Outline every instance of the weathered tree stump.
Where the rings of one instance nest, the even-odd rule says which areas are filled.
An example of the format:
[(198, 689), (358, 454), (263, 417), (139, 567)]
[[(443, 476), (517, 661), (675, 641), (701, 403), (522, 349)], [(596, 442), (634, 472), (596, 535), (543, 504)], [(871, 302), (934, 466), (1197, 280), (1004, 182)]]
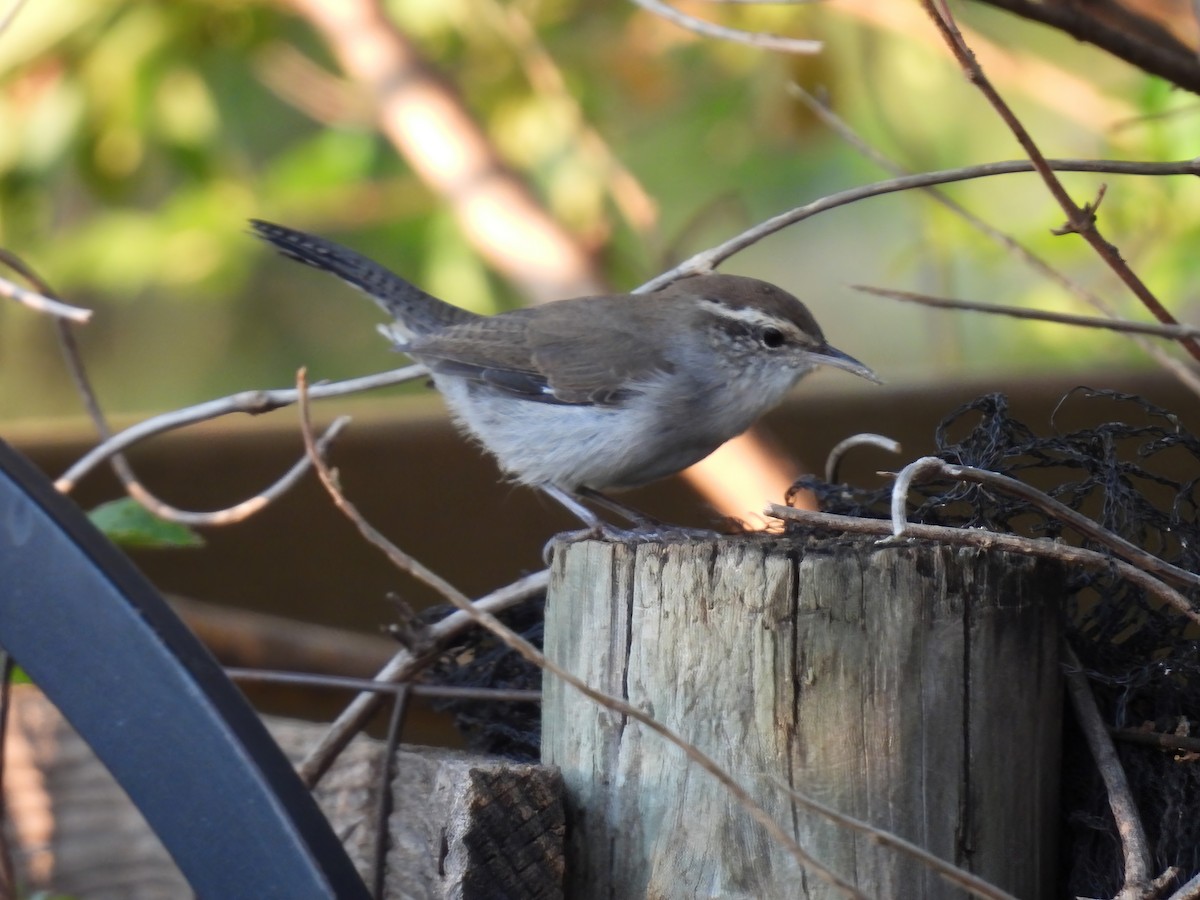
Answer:
[[(1061, 576), (1052, 564), (1014, 555), (920, 544), (880, 546), (869, 540), (841, 540), (803, 545), (778, 539), (748, 538), (685, 544), (581, 542), (556, 546), (547, 614), (547, 655), (593, 686), (632, 702), (715, 758), (816, 858), (873, 898), (964, 897), (914, 860), (816, 817), (790, 799), (785, 785), (915, 843), (1023, 898), (1051, 897), (1054, 879), (1061, 689), (1057, 657), (1056, 597)], [(825, 898), (836, 893), (797, 865), (710, 777), (657, 735), (549, 677), (545, 683), (543, 761), (561, 767), (568, 792), (568, 890), (572, 898)]]

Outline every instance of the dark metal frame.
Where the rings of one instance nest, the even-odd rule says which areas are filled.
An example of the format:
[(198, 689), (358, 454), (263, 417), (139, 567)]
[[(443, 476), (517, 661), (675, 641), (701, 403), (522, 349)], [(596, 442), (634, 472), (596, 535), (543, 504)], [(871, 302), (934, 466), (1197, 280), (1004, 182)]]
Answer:
[(368, 898), (367, 891), (326, 820), (259, 719), (208, 652), (172, 612), (153, 586), (26, 460), (0, 440), (0, 642), (83, 737), (137, 805), (199, 896), (215, 898)]

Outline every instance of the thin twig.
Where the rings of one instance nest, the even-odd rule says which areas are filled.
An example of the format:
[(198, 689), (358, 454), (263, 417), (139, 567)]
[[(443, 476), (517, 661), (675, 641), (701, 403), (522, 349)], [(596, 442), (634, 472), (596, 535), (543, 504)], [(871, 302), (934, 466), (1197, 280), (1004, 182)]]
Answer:
[[(1157, 319), (1166, 324), (1178, 324), (1172, 315), (1127, 264), (1116, 247), (1103, 237), (1096, 225), (1096, 211), (1100, 199), (1082, 207), (1076, 204), (1054, 172), (1054, 168), (1044, 156), (1027, 130), (988, 79), (964, 39), (948, 9), (944, 5), (939, 9), (932, 0), (920, 0), (921, 4), (939, 31), (969, 80), (976, 86), (992, 106), (1026, 153), (1051, 194), (1066, 214), (1068, 219), (1061, 233), (1073, 232), (1079, 234)], [(1200, 340), (1188, 339), (1180, 343), (1195, 359), (1200, 360)]]
[(651, 13), (702, 36), (741, 43), (761, 49), (808, 55), (819, 53), (823, 48), (823, 41), (798, 39), (758, 32), (750, 32), (719, 25), (687, 14), (659, 0), (631, 0), (638, 6)]
[[(118, 452), (111, 455), (110, 462), (126, 493), (143, 507), (161, 519), (192, 526), (220, 526), (242, 521), (259, 511), (292, 487), (310, 467), (305, 455), (286, 473), (272, 485), (255, 496), (225, 509), (209, 512), (197, 512), (180, 509), (164, 502), (143, 485), (125, 456)], [(71, 323), (63, 319), (55, 319), (55, 332), (69, 373), (86, 411), (100, 436), (102, 445), (113, 437), (112, 432), (86, 369)], [(56, 292), (33, 268), (18, 260), (13, 267), (45, 295), (57, 300)], [(320, 440), (327, 447), (350, 420), (347, 416), (333, 423)]]
[(595, 702), (638, 722), (680, 749), (689, 760), (714, 777), (767, 833), (770, 837), (786, 849), (801, 867), (824, 881), (846, 897), (867, 899), (861, 892), (815, 859), (797, 843), (747, 791), (711, 758), (670, 729), (630, 703), (590, 687), (584, 681), (547, 658), (529, 642), (505, 626), (494, 616), (477, 608), (468, 598), (439, 576), (390, 542), (359, 514), (356, 508), (342, 493), (324, 460), (317, 456), (308, 416), (304, 371), (300, 370), (297, 378), (303, 434), (315, 467), (335, 506), (348, 517), (367, 541), (383, 552), (394, 565), (416, 577), (439, 592), (458, 608), (524, 658), (561, 680)]
[[(93, 314), (93, 310), (70, 305), (24, 288), (7, 279), (0, 277), (0, 296), (7, 297), (37, 312), (57, 318), (80, 323), (87, 323)], [(19, 271), (16, 257), (4, 250), (0, 250), (0, 261)]]
[(390, 843), (390, 831), (389, 824), (393, 810), (393, 785), (397, 772), (396, 762), (397, 752), (413, 686), (402, 685), (394, 697), (385, 744), (385, 753), (380, 772), (380, 783), (377, 790), (378, 798), (376, 826), (371, 868), (372, 878), (372, 896), (380, 900), (385, 897), (385, 886), (387, 871), (387, 853)]
[[(982, 484), (999, 489), (1028, 502), (1088, 537), (1110, 548), (1130, 563), (1167, 581), (1194, 588), (1200, 588), (1200, 575), (1170, 564), (1105, 528), (1089, 518), (1017, 479), (976, 467), (949, 464), (937, 457), (922, 457), (905, 467), (897, 476), (893, 490), (891, 507), (893, 531), (897, 537), (904, 535), (909, 527), (906, 521), (906, 501), (910, 485), (917, 480), (925, 481), (938, 478)], [(1196, 610), (1189, 610), (1194, 617)]]
[(1149, 885), (1152, 860), (1150, 848), (1124, 770), (1097, 706), (1080, 661), (1071, 647), (1064, 642), (1062, 647), (1063, 667), (1072, 707), (1105, 785), (1109, 803), (1121, 839), (1124, 859), (1124, 884), (1116, 900), (1133, 900), (1141, 897)]
[[(980, 232), (1003, 247), (1042, 276), (1109, 318), (1116, 318), (1116, 312), (1108, 302), (1043, 259), (1023, 244), (975, 214), (939, 188), (925, 187), (922, 192)], [(792, 83), (788, 90), (828, 127), (857, 151), (894, 176), (910, 174), (906, 169), (871, 146), (828, 106), (796, 83)], [(1160, 345), (1142, 336), (1125, 332), (1125, 336), (1193, 392), (1200, 396), (1200, 375)]]
[[(381, 704), (384, 697), (373, 690), (358, 695), (335, 720), (326, 732), (296, 768), (301, 779), (310, 789), (316, 784), (355, 735), (362, 730)], [(417, 653), (403, 648), (376, 674), (374, 681), (381, 683), (402, 683), (410, 680), (436, 660), (442, 647), (476, 625), (475, 619), (464, 611), (457, 610), (424, 630), (424, 641)], [(474, 601), (475, 608), (492, 613), (502, 612), (545, 590), (549, 580), (549, 570), (540, 570)]]
[(1096, 328), (1177, 340), (1200, 337), (1200, 328), (1182, 324), (1143, 323), (1124, 319), (1084, 316), (939, 297), (921, 293), (862, 285), (850, 285), (856, 290), (875, 295), (936, 308), (974, 311), (1010, 317), (1050, 322), (1081, 327)]
[(825, 481), (830, 484), (836, 484), (841, 461), (843, 456), (850, 450), (860, 446), (873, 446), (893, 454), (898, 454), (903, 451), (901, 444), (895, 440), (882, 435), (870, 433), (861, 433), (848, 437), (840, 442), (831, 449), (827, 457), (825, 467)]
[[(296, 389), (286, 389), (245, 391), (152, 417), (122, 431), (95, 447), (75, 463), (54, 483), (59, 492), (68, 493), (74, 489), (83, 477), (111, 456), (153, 436), (201, 422), (236, 413), (259, 415), (296, 403)], [(399, 369), (339, 382), (314, 384), (308, 392), (313, 399), (341, 396), (407, 382), (427, 374), (427, 369), (420, 365), (410, 365)]]
[[(310, 470), (311, 462), (307, 456), (303, 456), (282, 476), (272, 484), (255, 495), (224, 509), (205, 512), (185, 510), (166, 503), (146, 489), (126, 465), (126, 472), (130, 477), (120, 476), (126, 493), (158, 518), (190, 526), (212, 527), (223, 526), (243, 521), (260, 511), (294, 486)], [(348, 416), (342, 416), (335, 420), (319, 438), (318, 445), (325, 453), (352, 419)], [(122, 457), (114, 456), (114, 463)]]
[(371, 679), (313, 673), (234, 667), (225, 667), (226, 676), (235, 681), (250, 683), (264, 683), (383, 693), (395, 696), (407, 690), (415, 696), (446, 700), (465, 700), (526, 703), (540, 703), (542, 698), (541, 690), (529, 690), (405, 683), (387, 683)]
[(0, 19), (0, 35), (7, 31), (24, 5), (27, 0), (13, 0), (13, 1)]
[(1169, 900), (1200, 900), (1200, 873), (1198, 873), (1167, 899)]
[[(908, 538), (1018, 553), (1096, 569), (1113, 569), (1117, 575), (1176, 608), (1194, 622), (1200, 625), (1200, 616), (1184, 596), (1159, 579), (1124, 561), (1102, 553), (1045, 539), (1035, 539), (973, 528), (969, 529), (908, 523), (903, 536)], [(819, 529), (874, 535), (887, 538), (882, 544), (899, 541), (893, 534), (891, 520), (838, 515), (773, 504), (765, 510), (765, 515)]]
[[(876, 196), (937, 185), (1007, 174), (1035, 172), (1033, 164), (1028, 159), (980, 164), (954, 169), (908, 175), (866, 185), (831, 194), (768, 219), (722, 243), (695, 255), (637, 288), (638, 293), (657, 290), (681, 278), (711, 272), (723, 261), (772, 234), (820, 213)], [(1142, 162), (1070, 159), (1047, 160), (1048, 167), (1058, 171), (1102, 173), (1151, 176), (1200, 175), (1200, 159), (1171, 162)]]
[(1120, 729), (1114, 728), (1109, 730), (1113, 738), (1124, 742), (1156, 747), (1165, 750), (1178, 751), (1193, 754), (1200, 754), (1200, 738), (1152, 731), (1145, 731), (1134, 729)]
[(867, 836), (873, 842), (893, 848), (913, 858), (951, 884), (958, 886), (976, 896), (996, 900), (1017, 900), (1017, 898), (974, 874), (942, 859), (916, 844), (869, 823), (840, 812), (795, 789), (777, 781), (775, 783), (802, 806), (839, 825)]
[[(1057, 29), (1079, 41), (1090, 43), (1144, 71), (1148, 74), (1158, 76), (1194, 93), (1200, 93), (1200, 72), (1195, 53), (1147, 17), (1136, 16), (1140, 27), (1115, 27), (1089, 12), (1096, 8), (1096, 3), (1039, 2), (1035, 0), (980, 0), (987, 4)], [(1147, 40), (1147, 27), (1157, 29), (1158, 33), (1156, 40)], [(1124, 5), (1120, 7), (1127, 17), (1136, 15), (1128, 10), (1134, 5)]]

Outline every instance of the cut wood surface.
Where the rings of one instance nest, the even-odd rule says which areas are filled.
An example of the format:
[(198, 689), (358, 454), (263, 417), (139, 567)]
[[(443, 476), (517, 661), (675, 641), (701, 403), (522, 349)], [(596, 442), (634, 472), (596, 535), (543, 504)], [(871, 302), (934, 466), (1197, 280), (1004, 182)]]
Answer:
[[(556, 770), (446, 749), (404, 746), (397, 752), (384, 898), (480, 900), (505, 896), (551, 900), (562, 896), (564, 821), (560, 778)], [(178, 900), (192, 893), (159, 841), (109, 773), (48, 701), (32, 687), (15, 689), (13, 717), (6, 740), (5, 794), (9, 813), (9, 834), (25, 889), (50, 890), (81, 900)], [(359, 737), (349, 747), (314, 792), (360, 873), (369, 880), (378, 830), (378, 813), (385, 748), (381, 742)], [(272, 719), (267, 726), (292, 759), (300, 758), (325, 728), (319, 724)]]
[[(627, 699), (717, 759), (815, 857), (872, 897), (964, 897), (914, 860), (815, 817), (791, 801), (785, 785), (916, 843), (1024, 898), (1051, 897), (1053, 885), (1061, 689), (1057, 658), (1057, 568), (1025, 557), (920, 544), (846, 540), (802, 544), (762, 537), (676, 544), (590, 541), (556, 545), (546, 627), (547, 655), (598, 688)], [(797, 866), (713, 779), (658, 736), (548, 677), (545, 685), (543, 759), (562, 768), (568, 794), (568, 896), (582, 898), (662, 897), (783, 898), (832, 897), (836, 893)]]

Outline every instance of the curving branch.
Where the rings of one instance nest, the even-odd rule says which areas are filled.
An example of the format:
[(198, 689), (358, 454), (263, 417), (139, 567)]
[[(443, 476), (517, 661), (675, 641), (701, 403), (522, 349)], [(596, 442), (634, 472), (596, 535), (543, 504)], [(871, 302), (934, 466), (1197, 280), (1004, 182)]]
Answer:
[[(75, 463), (55, 482), (56, 489), (67, 494), (76, 487), (80, 480), (102, 462), (129, 447), (153, 436), (233, 413), (259, 415), (296, 403), (297, 395), (295, 389), (249, 390), (181, 409), (167, 412), (142, 421), (103, 441)], [(309, 397), (316, 398), (343, 396), (380, 387), (398, 384), (417, 379), (428, 372), (422, 365), (411, 365), (398, 369), (339, 382), (316, 384), (309, 389)]]
[[(820, 213), (866, 199), (892, 193), (981, 178), (1037, 171), (1030, 160), (1013, 160), (903, 176), (834, 193), (772, 217), (713, 247), (696, 254), (637, 288), (638, 293), (657, 290), (681, 278), (711, 272), (721, 263), (768, 236)], [(1200, 159), (1162, 162), (1119, 161), (1074, 159), (1050, 159), (1045, 161), (1050, 170), (1152, 176), (1200, 175)]]
[[(1102, 184), (1096, 199), (1081, 206), (1077, 204), (1056, 175), (1054, 169), (1023, 124), (987, 77), (962, 35), (945, 4), (935, 5), (935, 0), (920, 0), (921, 5), (941, 35), (969, 81), (977, 87), (1027, 155), (1049, 192), (1067, 216), (1067, 223), (1054, 234), (1076, 233), (1087, 243), (1113, 272), (1156, 318), (1165, 324), (1179, 324), (1123, 258), (1117, 247), (1104, 238), (1097, 227), (1097, 212), (1105, 191)], [(1200, 340), (1186, 339), (1180, 343), (1194, 358), (1200, 361)]]
[(1200, 56), (1157, 23), (1109, 0), (1090, 0), (1086, 3), (1035, 2), (1031, 0), (975, 0), (1054, 28), (1082, 42), (1089, 43), (1150, 74), (1159, 76), (1186, 90), (1200, 94)]
[(740, 30), (720, 25), (689, 15), (660, 0), (631, 0), (639, 7), (679, 26), (702, 36), (744, 44), (761, 49), (806, 55), (819, 53), (823, 48), (823, 41), (791, 38), (772, 34)]

